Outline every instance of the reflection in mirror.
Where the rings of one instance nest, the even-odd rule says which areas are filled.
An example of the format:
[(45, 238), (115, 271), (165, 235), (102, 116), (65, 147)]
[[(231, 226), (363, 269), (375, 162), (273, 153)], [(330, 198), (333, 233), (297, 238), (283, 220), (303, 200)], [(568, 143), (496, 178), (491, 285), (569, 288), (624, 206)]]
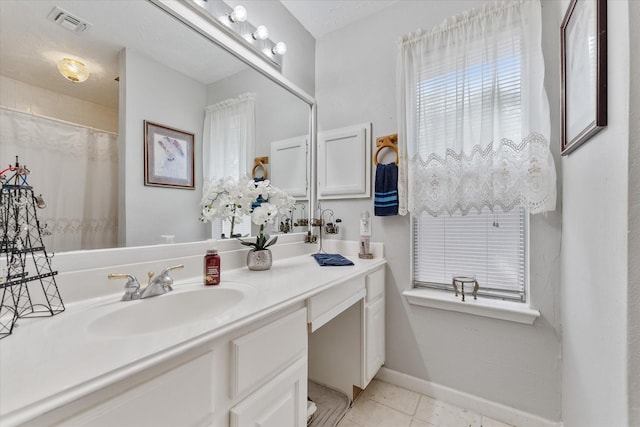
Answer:
[[(171, 240), (177, 243), (207, 239), (211, 234), (210, 226), (199, 221), (203, 171), (204, 122), (206, 108), (251, 92), (255, 97), (255, 149), (245, 154), (247, 164), (252, 165), (255, 156), (270, 156), (272, 143), (309, 134), (309, 105), (153, 4), (143, 0), (132, 0), (125, 3), (94, 0), (25, 1), (1, 0), (0, 5), (0, 105), (0, 163), (6, 166), (17, 157), (32, 170), (28, 183), (38, 194), (42, 193), (49, 207), (38, 212), (40, 221), (47, 224), (45, 242), (49, 251), (60, 251), (155, 244)], [(144, 120), (194, 134), (195, 190), (144, 186)], [(88, 81), (75, 84), (58, 73), (57, 61), (68, 57), (83, 62), (89, 72)], [(267, 172), (286, 184), (289, 180), (287, 174), (270, 163)], [(76, 19), (86, 22), (86, 26), (72, 27)], [(62, 10), (51, 14), (55, 7)]]

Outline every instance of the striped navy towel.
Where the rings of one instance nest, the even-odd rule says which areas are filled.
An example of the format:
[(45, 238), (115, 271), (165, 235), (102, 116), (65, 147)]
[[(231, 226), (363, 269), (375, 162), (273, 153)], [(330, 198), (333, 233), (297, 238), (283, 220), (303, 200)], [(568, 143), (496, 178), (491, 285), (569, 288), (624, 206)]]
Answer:
[(398, 214), (398, 193), (397, 189), (398, 177), (398, 167), (394, 162), (387, 164), (378, 164), (376, 169), (375, 184), (374, 207), (374, 214), (377, 216), (392, 216)]

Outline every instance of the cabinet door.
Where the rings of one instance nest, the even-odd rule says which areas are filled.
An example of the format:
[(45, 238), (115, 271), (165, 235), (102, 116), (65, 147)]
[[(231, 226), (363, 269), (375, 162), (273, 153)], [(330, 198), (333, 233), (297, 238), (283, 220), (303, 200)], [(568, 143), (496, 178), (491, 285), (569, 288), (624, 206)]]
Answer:
[(307, 391), (307, 362), (306, 357), (302, 357), (296, 362), (269, 382), (231, 409), (230, 418), (230, 427), (297, 427), (306, 425)]
[(325, 131), (318, 133), (318, 152), (317, 171), (318, 199), (370, 198), (371, 142), (371, 123), (365, 123), (359, 125)]
[(271, 142), (271, 173), (270, 180), (272, 184), (298, 200), (303, 200), (308, 199), (307, 170), (307, 143), (308, 135), (278, 141)]
[(364, 387), (368, 384), (383, 364), (385, 359), (385, 300), (383, 296), (374, 302), (365, 306), (365, 342)]
[(307, 340), (306, 309), (301, 309), (236, 339), (231, 342), (231, 378), (230, 397), (236, 398), (257, 388), (300, 357), (307, 357)]
[[(53, 425), (67, 427), (111, 427), (115, 426), (124, 427), (144, 426), (165, 427), (173, 427), (177, 426), (192, 427), (210, 425), (214, 406), (212, 387), (212, 373), (213, 353), (208, 353), (177, 367), (169, 368), (162, 366), (151, 368), (152, 378), (127, 390), (59, 423), (36, 423), (31, 425)], [(108, 394), (114, 391), (105, 390), (101, 393)], [(162, 372), (156, 376), (156, 371)]]

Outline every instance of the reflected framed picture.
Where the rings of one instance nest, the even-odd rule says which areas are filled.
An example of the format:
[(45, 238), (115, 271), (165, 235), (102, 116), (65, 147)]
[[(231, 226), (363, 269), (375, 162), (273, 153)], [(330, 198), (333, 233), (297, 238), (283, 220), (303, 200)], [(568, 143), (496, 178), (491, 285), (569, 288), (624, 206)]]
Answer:
[(607, 125), (607, 0), (572, 0), (567, 10), (561, 25), (561, 155), (566, 155), (579, 147)]
[(145, 159), (144, 172), (144, 185), (149, 186), (156, 186), (187, 189), (195, 189), (194, 180), (194, 134), (192, 133), (144, 120), (144, 155)]

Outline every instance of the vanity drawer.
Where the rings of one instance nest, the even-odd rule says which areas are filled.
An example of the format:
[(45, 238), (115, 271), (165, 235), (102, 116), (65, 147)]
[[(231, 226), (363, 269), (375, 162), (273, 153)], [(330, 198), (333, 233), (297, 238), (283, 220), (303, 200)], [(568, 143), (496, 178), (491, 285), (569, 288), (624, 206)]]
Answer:
[(266, 326), (231, 341), (231, 398), (252, 390), (282, 370), (294, 360), (302, 355), (306, 356), (307, 350), (306, 310), (304, 308), (271, 323)]
[(307, 302), (307, 317), (311, 332), (316, 330), (366, 295), (365, 280), (364, 275), (349, 280), (308, 299)]
[(379, 298), (384, 295), (385, 287), (385, 268), (383, 267), (371, 273), (366, 276), (366, 287), (367, 291), (366, 302), (371, 303)]

